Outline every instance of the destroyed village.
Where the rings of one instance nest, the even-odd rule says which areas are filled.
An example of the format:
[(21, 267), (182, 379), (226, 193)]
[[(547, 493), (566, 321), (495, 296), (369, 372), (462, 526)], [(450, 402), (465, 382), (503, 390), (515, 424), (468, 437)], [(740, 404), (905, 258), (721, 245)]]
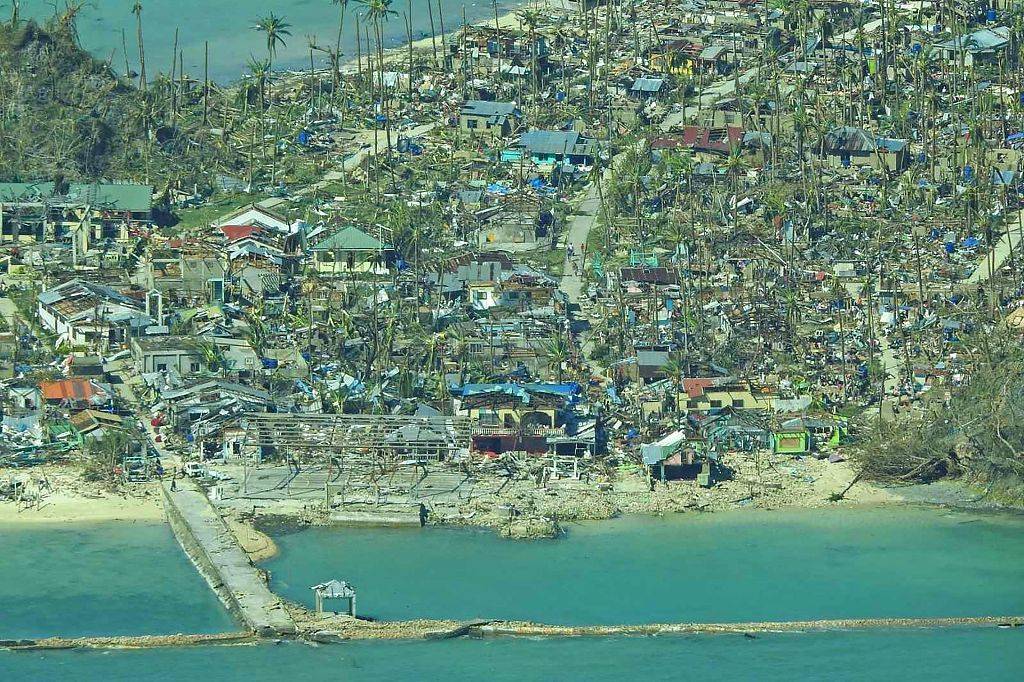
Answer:
[[(187, 653), (231, 643), (507, 637), (493, 650), (467, 644), (454, 679), (623, 679), (626, 668), (586, 669), (591, 646), (623, 646), (613, 660), (687, 655), (658, 649), (626, 654), (636, 634), (864, 629), (894, 639), (902, 627), (926, 628), (922, 642), (898, 644), (904, 655), (966, 658), (963, 629), (981, 628), (984, 671), (947, 678), (998, 679), (1024, 662), (995, 630), (1023, 625), (1024, 449), (1024, 4), (1016, 0), (541, 0), (463, 5), (446, 0), (278, 0), (225, 8), (162, 0), (6, 0), (0, 17), (0, 554), (17, 557), (0, 590), (0, 649), (33, 649), (40, 658), (13, 656), (11, 679), (49, 679), (48, 664), (83, 680), (96, 673), (50, 649), (155, 649), (117, 664), (144, 666), (149, 679), (193, 678)], [(793, 669), (710, 668), (705, 679), (813, 679)], [(396, 679), (383, 643), (368, 643), (362, 679)], [(797, 636), (771, 640), (780, 660), (824, 655), (792, 651)], [(908, 679), (895, 661), (857, 679)], [(562, 656), (558, 668), (500, 668), (494, 655), (532, 666)], [(544, 638), (553, 649), (541, 655), (514, 635)], [(454, 656), (440, 641), (415, 657)], [(237, 679), (281, 679), (268, 668)], [(215, 656), (256, 656), (224, 645)]]

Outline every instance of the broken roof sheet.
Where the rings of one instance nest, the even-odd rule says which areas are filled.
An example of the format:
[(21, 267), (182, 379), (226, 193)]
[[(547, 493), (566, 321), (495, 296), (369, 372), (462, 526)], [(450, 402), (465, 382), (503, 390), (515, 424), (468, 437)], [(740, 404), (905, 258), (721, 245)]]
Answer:
[(649, 92), (651, 93), (660, 91), (665, 82), (663, 78), (642, 77), (634, 80), (630, 91), (639, 92)]

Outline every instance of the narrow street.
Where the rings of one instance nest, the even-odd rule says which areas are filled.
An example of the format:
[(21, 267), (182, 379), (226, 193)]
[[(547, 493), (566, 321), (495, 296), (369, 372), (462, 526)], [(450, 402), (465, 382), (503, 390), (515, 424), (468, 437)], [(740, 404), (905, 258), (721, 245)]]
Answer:
[(993, 247), (994, 257), (990, 260), (991, 251), (982, 255), (974, 272), (963, 283), (967, 285), (977, 285), (988, 281), (995, 273), (999, 271), (1014, 251), (1020, 247), (1021, 241), (1021, 227), (1024, 223), (1024, 210), (1017, 212), (1016, 218), (1007, 221), (1007, 231), (1003, 236)]

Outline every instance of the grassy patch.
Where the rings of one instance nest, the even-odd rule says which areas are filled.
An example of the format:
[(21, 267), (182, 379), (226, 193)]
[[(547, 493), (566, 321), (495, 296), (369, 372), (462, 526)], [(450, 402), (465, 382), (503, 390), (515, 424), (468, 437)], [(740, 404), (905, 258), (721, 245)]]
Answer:
[(176, 231), (208, 226), (214, 221), (222, 216), (242, 207), (258, 201), (258, 196), (238, 193), (231, 194), (217, 194), (213, 199), (198, 207), (181, 210), (175, 213), (179, 221), (171, 228)]

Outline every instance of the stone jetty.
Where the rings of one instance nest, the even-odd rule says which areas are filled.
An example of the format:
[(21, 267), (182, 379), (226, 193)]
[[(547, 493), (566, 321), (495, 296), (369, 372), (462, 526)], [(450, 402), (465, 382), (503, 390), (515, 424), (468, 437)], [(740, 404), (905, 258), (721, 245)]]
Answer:
[(271, 592), (259, 569), (251, 561), (206, 496), (192, 480), (183, 480), (173, 492), (169, 482), (162, 485), (168, 519), (178, 541), (197, 568), (235, 617), (250, 631), (261, 636), (272, 637), (295, 634), (297, 630), (295, 623), (278, 597)]

